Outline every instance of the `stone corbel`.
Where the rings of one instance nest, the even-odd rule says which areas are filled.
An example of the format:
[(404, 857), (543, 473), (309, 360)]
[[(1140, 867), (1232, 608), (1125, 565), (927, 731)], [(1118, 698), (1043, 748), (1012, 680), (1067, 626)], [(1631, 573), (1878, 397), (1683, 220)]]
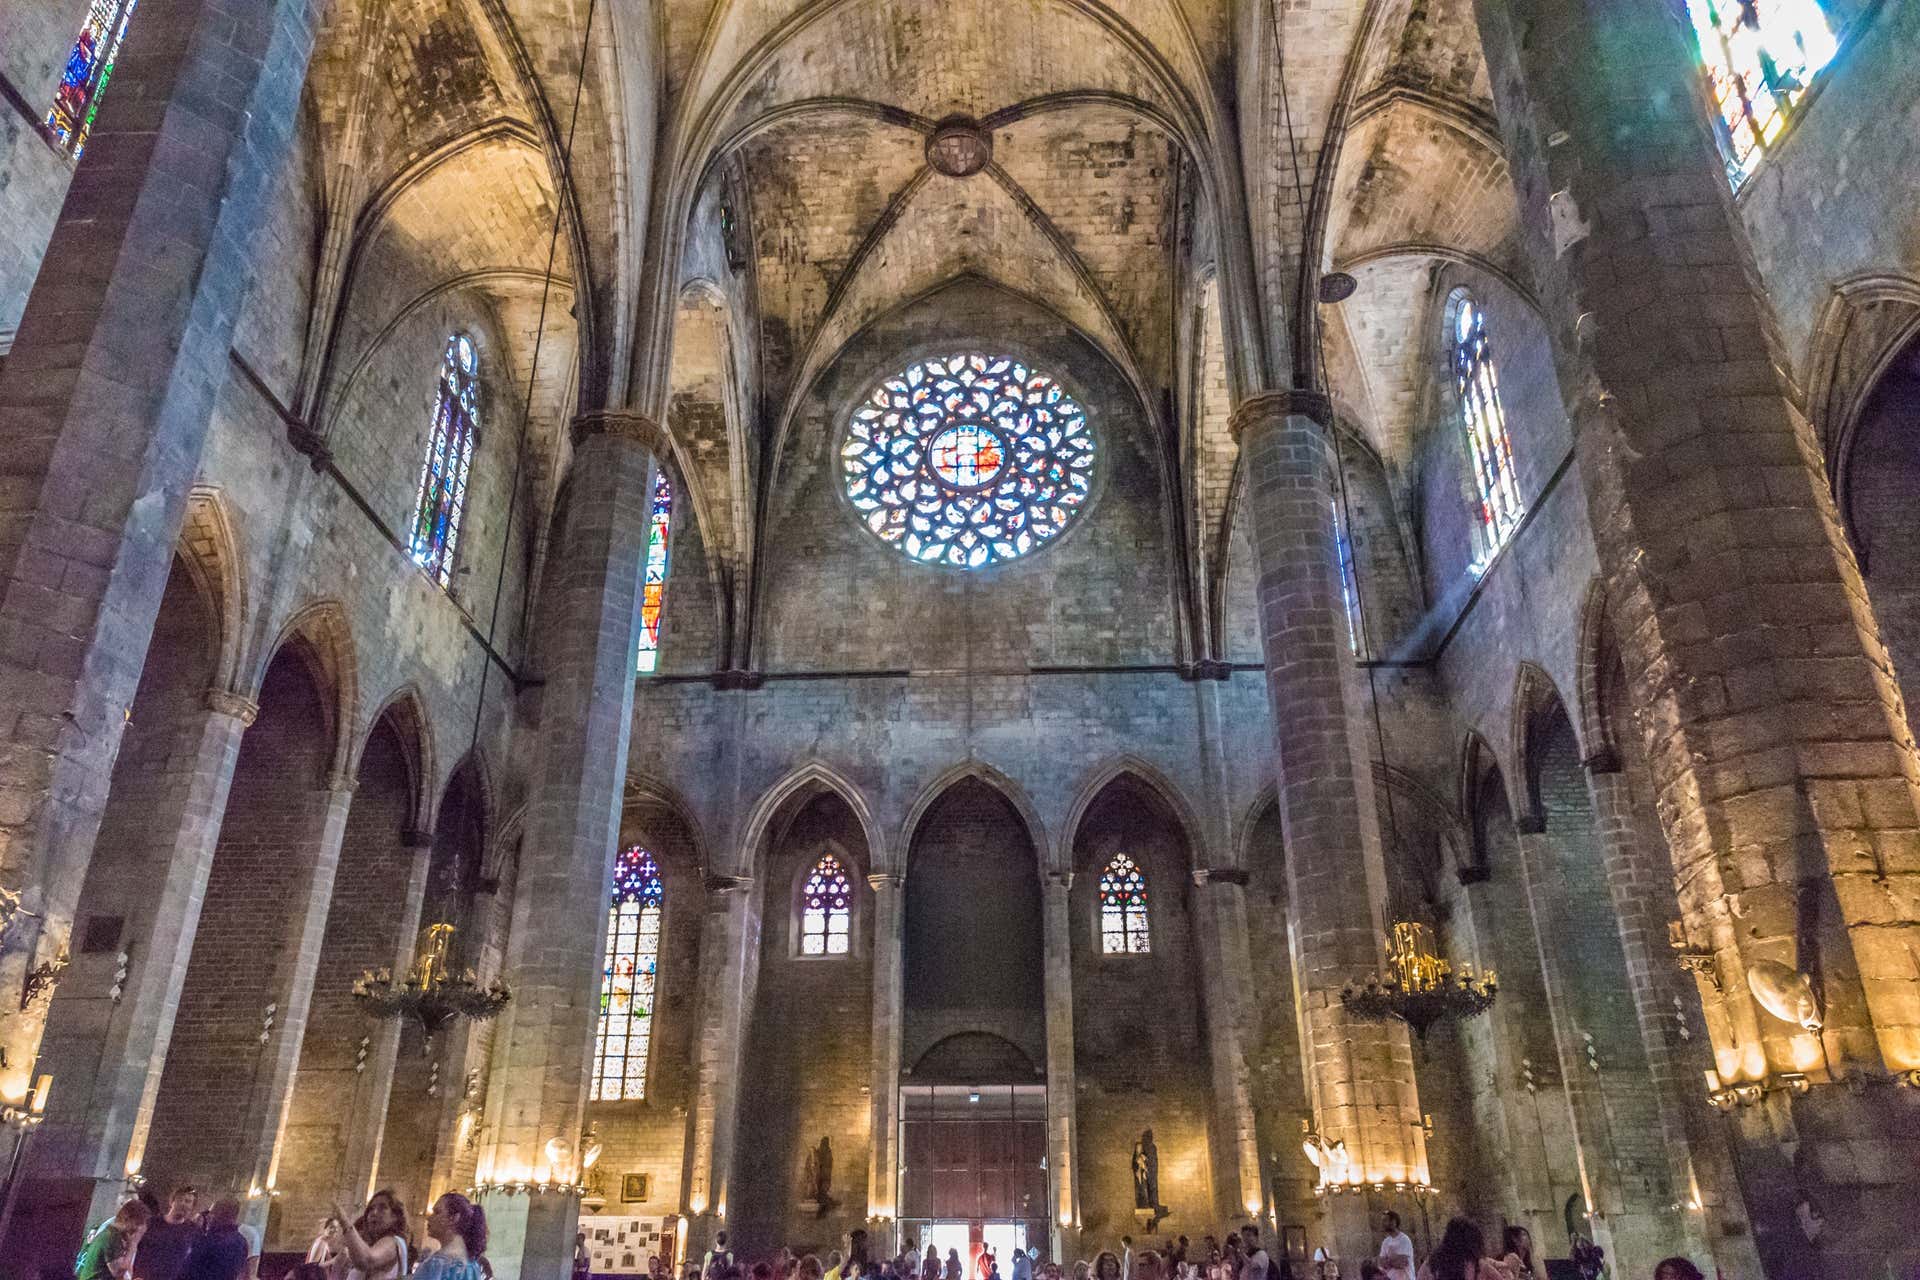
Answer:
[(646, 415), (627, 410), (598, 410), (579, 414), (572, 420), (571, 429), (573, 444), (577, 449), (589, 438), (600, 435), (610, 435), (637, 443), (659, 458), (667, 456), (670, 452), (669, 437), (659, 424)]
[(711, 894), (719, 895), (747, 889), (752, 885), (751, 877), (728, 874), (710, 873), (705, 876), (703, 883), (706, 890)]
[(1205, 886), (1211, 883), (1223, 883), (1246, 887), (1250, 882), (1250, 873), (1244, 868), (1227, 866), (1196, 869), (1191, 873), (1196, 886)]
[(236, 719), (244, 726), (250, 726), (255, 722), (260, 708), (257, 702), (235, 692), (215, 687), (207, 690), (204, 697), (204, 705), (208, 711)]
[(1331, 398), (1323, 392), (1305, 388), (1291, 388), (1257, 393), (1244, 398), (1235, 406), (1229, 419), (1229, 432), (1236, 443), (1240, 443), (1247, 429), (1257, 423), (1291, 417), (1304, 417), (1323, 427), (1331, 426), (1333, 419)]

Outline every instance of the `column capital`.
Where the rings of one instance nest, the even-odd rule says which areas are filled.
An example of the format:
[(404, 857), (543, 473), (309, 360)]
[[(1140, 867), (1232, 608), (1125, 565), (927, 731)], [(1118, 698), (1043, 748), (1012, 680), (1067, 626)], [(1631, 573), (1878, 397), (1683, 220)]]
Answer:
[(896, 871), (873, 872), (866, 877), (868, 885), (876, 892), (883, 890), (897, 890), (904, 885), (904, 873)]
[(668, 453), (668, 438), (660, 424), (643, 414), (625, 410), (596, 410), (576, 415), (571, 424), (572, 442), (577, 449), (590, 437), (602, 435), (614, 436), (638, 443), (657, 456)]
[(711, 873), (704, 877), (704, 886), (710, 894), (723, 894), (749, 888), (752, 882), (751, 877), (738, 875)]
[(329, 792), (350, 795), (357, 789), (357, 775), (353, 772), (345, 770), (339, 770), (330, 774), (325, 785), (325, 790)]
[(235, 692), (215, 687), (207, 689), (203, 703), (208, 711), (239, 720), (243, 726), (252, 726), (260, 709), (257, 702)]
[(410, 827), (403, 831), (401, 842), (404, 847), (421, 852), (431, 852), (435, 833), (430, 829)]
[(1244, 398), (1235, 406), (1229, 419), (1229, 432), (1238, 443), (1250, 427), (1262, 422), (1290, 417), (1305, 417), (1324, 427), (1332, 424), (1333, 416), (1331, 400), (1325, 393), (1307, 388), (1292, 388), (1257, 392)]
[(1048, 870), (1046, 874), (1047, 888), (1065, 891), (1070, 891), (1074, 877), (1073, 870)]
[(1202, 886), (1215, 883), (1245, 886), (1250, 882), (1250, 874), (1245, 868), (1226, 866), (1214, 867), (1196, 868), (1192, 874), (1195, 885)]

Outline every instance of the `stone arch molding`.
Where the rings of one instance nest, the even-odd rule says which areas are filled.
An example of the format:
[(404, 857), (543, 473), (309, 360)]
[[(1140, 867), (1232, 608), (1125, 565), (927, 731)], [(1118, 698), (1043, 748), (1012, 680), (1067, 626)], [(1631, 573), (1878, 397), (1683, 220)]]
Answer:
[[(751, 875), (757, 867), (775, 817), (789, 801), (817, 790), (829, 791), (839, 796), (852, 810), (868, 844), (868, 866), (872, 872), (895, 869), (868, 800), (862, 791), (840, 771), (823, 761), (813, 760), (799, 766), (763, 793), (750, 812), (732, 857), (735, 874)], [(710, 868), (718, 873), (726, 870), (709, 862)]]
[(1582, 747), (1582, 762), (1591, 771), (1598, 773), (1615, 772), (1620, 766), (1619, 745), (1601, 693), (1612, 643), (1604, 582), (1596, 576), (1587, 589), (1582, 604), (1579, 627), (1579, 647), (1575, 663), (1577, 730)]
[(1866, 273), (1843, 279), (1832, 286), (1813, 328), (1804, 383), (1804, 408), (1822, 444), (1830, 478), (1844, 519), (1846, 510), (1846, 462), (1864, 403), (1896, 356), (1920, 334), (1920, 279), (1904, 274)]
[(245, 696), (257, 702), (267, 668), (286, 645), (296, 642), (308, 662), (321, 696), (331, 742), (328, 786), (350, 785), (352, 776), (349, 766), (359, 736), (360, 706), (358, 656), (346, 608), (337, 600), (326, 599), (312, 602), (294, 612), (265, 651), (256, 658), (245, 683)]
[(419, 840), (429, 838), (434, 828), (438, 810), (439, 786), (431, 719), (424, 699), (416, 685), (409, 682), (390, 694), (366, 720), (365, 730), (356, 734), (346, 766), (350, 776), (356, 776), (365, 750), (374, 732), (383, 720), (391, 719), (408, 770), (410, 795), (408, 825), (410, 835)]
[(1510, 721), (1507, 760), (1510, 764), (1510, 773), (1506, 780), (1510, 806), (1517, 799), (1518, 805), (1511, 810), (1516, 824), (1522, 832), (1539, 831), (1545, 821), (1538, 791), (1532, 744), (1540, 719), (1557, 709), (1573, 723), (1568, 703), (1545, 670), (1531, 661), (1522, 661), (1518, 668), (1509, 707)]
[(217, 652), (213, 688), (223, 692), (239, 692), (242, 641), (248, 605), (244, 554), (230, 502), (218, 487), (196, 485), (189, 493), (178, 553), (208, 608), (216, 628)]
[(608, 852), (610, 858), (630, 841), (629, 823), (626, 815), (635, 802), (651, 804), (667, 811), (681, 824), (690, 842), (696, 865), (703, 870), (711, 866), (706, 838), (692, 808), (678, 790), (661, 780), (648, 776), (628, 777), (623, 794), (623, 810), (615, 849)]
[(980, 781), (998, 792), (1014, 809), (1025, 825), (1035, 854), (1036, 868), (1042, 878), (1069, 869), (1071, 864), (1050, 865), (1051, 846), (1045, 825), (1031, 799), (1023, 788), (995, 766), (980, 760), (968, 760), (944, 770), (923, 788), (909, 810), (901, 829), (897, 863), (892, 869), (903, 871), (915, 837), (926, 815), (937, 801), (954, 785), (969, 778)]
[(1198, 870), (1205, 864), (1203, 830), (1196, 814), (1184, 795), (1164, 772), (1140, 756), (1127, 752), (1112, 757), (1095, 766), (1077, 790), (1059, 832), (1059, 846), (1054, 852), (1054, 866), (1071, 870), (1075, 865), (1074, 848), (1087, 814), (1100, 795), (1112, 784), (1123, 779), (1131, 779), (1141, 785), (1166, 806), (1186, 844), (1190, 871)]

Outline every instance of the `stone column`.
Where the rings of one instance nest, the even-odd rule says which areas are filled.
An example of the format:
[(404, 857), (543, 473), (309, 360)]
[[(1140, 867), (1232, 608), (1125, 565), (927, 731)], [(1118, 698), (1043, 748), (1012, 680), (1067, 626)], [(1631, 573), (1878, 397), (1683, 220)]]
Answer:
[(707, 877), (707, 911), (702, 930), (699, 970), (701, 996), (693, 1097), (689, 1112), (689, 1174), (684, 1207), (689, 1216), (688, 1256), (705, 1250), (717, 1230), (724, 1229), (738, 1099), (737, 1091), (751, 988), (757, 968), (759, 917), (750, 879), (744, 876), (714, 875)]
[(1256, 1038), (1245, 889), (1250, 877), (1242, 867), (1218, 867), (1195, 870), (1200, 962), (1204, 981), (1216, 1140), (1222, 1147), (1213, 1161), (1221, 1184), (1216, 1216), (1257, 1218), (1265, 1202), (1247, 1045)]
[(1076, 1142), (1077, 1075), (1075, 1069), (1071, 935), (1071, 871), (1047, 872), (1044, 888), (1044, 990), (1047, 1100), (1048, 1164), (1053, 1186), (1053, 1229), (1056, 1240), (1056, 1257), (1070, 1257), (1077, 1253), (1080, 1213)]
[[(177, 737), (160, 808), (146, 814), (154, 838), (149, 844), (102, 849), (87, 871), (88, 900), (98, 914), (123, 917), (119, 942), (112, 954), (79, 958), (52, 1000), (38, 1069), (72, 1085), (51, 1092), (47, 1119), (32, 1144), (28, 1176), (38, 1183), (85, 1179), (93, 1184), (88, 1222), (96, 1222), (117, 1208), (126, 1176), (139, 1170), (242, 736), (258, 714), (255, 702), (223, 690), (209, 690), (204, 710)], [(120, 954), (127, 955), (126, 978), (116, 981)], [(21, 1192), (25, 1205), (35, 1202), (32, 1182)]]
[[(77, 899), (101, 818), (126, 710), (133, 700), (217, 390), (225, 381), (234, 325), (244, 300), (269, 181), (288, 154), (315, 21), (316, 0), (148, 0), (140, 8), (51, 240), (0, 381), (0, 433), (8, 442), (0, 500), (0, 685), (9, 711), (0, 748), (0, 887), (19, 892), (38, 922), (29, 944), (0, 962), (0, 986), (17, 990), (24, 970), (67, 948)], [(18, 1097), (35, 1057), (47, 1007), (0, 1010), (0, 1095)]]
[[(491, 1142), (481, 1164), (480, 1181), (576, 1181), (604, 956), (606, 920), (625, 779), (639, 628), (640, 586), (659, 431), (649, 420), (631, 413), (596, 413), (577, 418), (563, 524), (553, 543), (540, 606), (539, 654), (545, 678), (528, 816), (505, 973), (515, 994), (495, 1037)], [(489, 1194), (483, 1200), (495, 1233), (488, 1253), (500, 1280), (564, 1274), (570, 1259), (579, 1203), (571, 1193)], [(565, 1166), (556, 1168), (544, 1149), (555, 1137), (569, 1144)]]
[[(1378, 967), (1384, 952), (1376, 911), (1385, 891), (1370, 770), (1358, 767), (1344, 698), (1343, 669), (1350, 662), (1337, 579), (1332, 477), (1335, 463), (1330, 404), (1321, 394), (1295, 390), (1257, 394), (1237, 404), (1230, 424), (1243, 456), (1257, 562), (1265, 663), (1276, 737), (1277, 796), (1287, 865), (1296, 988), (1302, 1009), (1303, 1047), (1316, 1128), (1326, 1142), (1344, 1142), (1357, 1180), (1426, 1181), (1427, 1174), (1409, 1038), (1403, 1023), (1362, 1021), (1348, 1015), (1340, 999), (1341, 987)], [(1360, 1197), (1329, 1197), (1332, 1242), (1342, 1261), (1366, 1256), (1374, 1246)]]
[(871, 1229), (890, 1230), (898, 1216), (901, 1046), (904, 979), (904, 913), (902, 895), (904, 876), (898, 872), (878, 872), (867, 877), (873, 892), (873, 986), (871, 1106), (872, 1110), (868, 1216)]
[[(1879, 1265), (1902, 1237), (1920, 1158), (1920, 1112), (1893, 1089), (1846, 1090), (1826, 1082), (1841, 1075), (1860, 1083), (1920, 1066), (1919, 824), (1913, 795), (1920, 762), (1811, 428), (1790, 398), (1781, 347), (1714, 139), (1699, 68), (1678, 8), (1661, 0), (1477, 0), (1476, 9), (1538, 295), (1542, 299), (1616, 629), (1675, 867), (1687, 948), (1708, 961), (1701, 983), (1721, 1079), (1761, 1099), (1736, 1110), (1745, 1137), (1742, 1179), (1762, 1258), (1773, 1273), (1811, 1278), (1858, 1274)], [(1806, 974), (1822, 1004), (1823, 1035), (1766, 1013), (1750, 993), (1749, 973), (1763, 960)], [(1825, 1218), (1812, 1245), (1798, 1223), (1816, 1205)]]
[[(325, 1191), (340, 1196), (343, 1205), (363, 1204), (374, 1188), (404, 1026), (397, 1020), (368, 1025), (369, 1054), (351, 1091), (353, 1110), (347, 1130), (347, 1146), (341, 1160), (339, 1186)], [(430, 832), (408, 831), (404, 840), (412, 856), (399, 913), (399, 940), (391, 962), (395, 975), (408, 971), (417, 959), (420, 928), (432, 854), (433, 837)], [(443, 1033), (449, 1041), (462, 1030), (456, 1026)], [(449, 1091), (458, 1092), (458, 1081), (447, 1081)]]
[(1699, 1100), (1699, 1065), (1711, 1057), (1704, 1044), (1691, 1052), (1687, 1042), (1693, 1034), (1668, 942), (1671, 872), (1664, 851), (1643, 842), (1630, 786), (1618, 764), (1610, 759), (1588, 762), (1585, 773), (1609, 887), (1609, 900), (1618, 923), (1640, 1034), (1654, 1085), (1673, 1189), (1681, 1207), (1685, 1250), (1704, 1270), (1710, 1262), (1729, 1275), (1761, 1272), (1723, 1132)]

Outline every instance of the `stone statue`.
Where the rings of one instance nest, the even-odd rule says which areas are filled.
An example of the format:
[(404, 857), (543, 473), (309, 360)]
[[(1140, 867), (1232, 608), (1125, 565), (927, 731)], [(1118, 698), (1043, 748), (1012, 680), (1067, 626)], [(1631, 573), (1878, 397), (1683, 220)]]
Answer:
[(823, 1217), (836, 1204), (830, 1195), (833, 1170), (833, 1156), (829, 1139), (823, 1135), (818, 1145), (807, 1153), (801, 1188), (803, 1198), (800, 1202), (801, 1209)]
[(1145, 1129), (1134, 1149), (1132, 1160), (1136, 1210), (1147, 1210), (1156, 1218), (1161, 1215), (1158, 1194), (1158, 1154), (1151, 1129)]

